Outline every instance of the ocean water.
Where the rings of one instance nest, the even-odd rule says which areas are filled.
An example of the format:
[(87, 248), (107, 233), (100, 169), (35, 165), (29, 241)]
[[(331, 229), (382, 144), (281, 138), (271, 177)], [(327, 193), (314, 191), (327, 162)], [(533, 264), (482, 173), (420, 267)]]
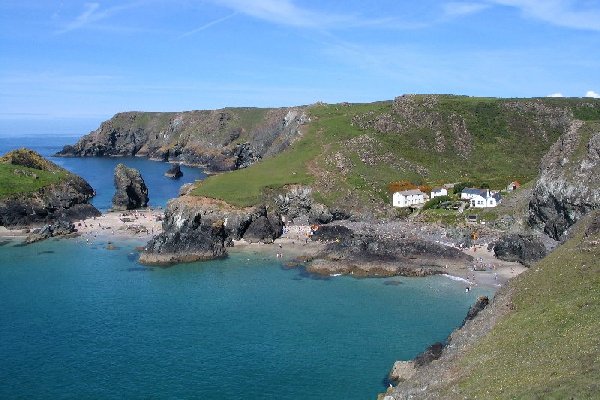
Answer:
[(118, 250), (107, 250), (104, 242), (88, 244), (81, 239), (47, 241), (24, 247), (4, 242), (0, 245), (0, 297), (3, 303), (0, 318), (0, 398), (91, 398), (114, 399), (128, 398), (267, 399), (369, 399), (385, 389), (383, 380), (395, 360), (411, 358), (435, 341), (443, 340), (461, 321), (479, 294), (491, 294), (480, 288), (465, 294), (463, 285), (443, 277), (420, 278), (358, 279), (347, 277), (315, 279), (296, 269), (286, 269), (276, 260), (255, 255), (235, 254), (224, 260), (175, 266), (170, 268), (146, 268), (136, 263), (135, 242), (121, 243)]
[[(170, 268), (147, 268), (137, 264), (136, 241), (121, 241), (117, 250), (108, 250), (103, 239), (90, 243), (79, 239), (51, 240), (26, 246), (6, 240), (0, 242), (0, 398), (191, 399), (374, 399), (377, 393), (385, 390), (384, 379), (395, 360), (412, 358), (432, 343), (443, 339), (461, 323), (470, 305), (482, 294), (491, 295), (491, 289), (479, 288), (465, 294), (463, 284), (444, 277), (376, 279), (356, 279), (348, 277), (315, 278), (298, 269), (285, 269), (280, 260), (254, 254), (233, 253), (225, 260), (177, 265)], [(99, 193), (94, 203), (105, 210), (112, 194), (112, 168), (123, 159), (57, 159), (52, 160), (85, 177)], [(125, 160), (144, 174), (154, 205), (162, 205), (177, 192), (179, 184), (161, 176), (168, 165), (141, 159)], [(48, 156), (77, 138), (20, 137), (0, 139), (0, 152), (25, 145)], [(202, 171), (184, 168), (184, 178), (203, 177)]]
[(177, 196), (182, 184), (204, 179), (206, 175), (201, 169), (182, 166), (183, 177), (177, 180), (170, 179), (164, 176), (164, 172), (171, 166), (167, 163), (151, 161), (144, 158), (128, 157), (102, 158), (73, 158), (51, 157), (66, 144), (74, 144), (77, 140), (78, 136), (58, 135), (23, 135), (21, 136), (0, 136), (0, 155), (17, 148), (26, 147), (36, 151), (62, 167), (81, 176), (88, 181), (97, 193), (91, 202), (101, 211), (105, 211), (111, 208), (113, 195), (115, 191), (113, 181), (114, 169), (118, 163), (123, 163), (140, 171), (149, 190), (149, 207), (164, 207), (169, 199)]

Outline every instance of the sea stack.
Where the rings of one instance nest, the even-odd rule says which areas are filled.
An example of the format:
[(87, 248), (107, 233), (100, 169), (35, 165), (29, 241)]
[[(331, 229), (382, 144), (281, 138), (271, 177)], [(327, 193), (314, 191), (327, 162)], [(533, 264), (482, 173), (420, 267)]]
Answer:
[(180, 165), (181, 164), (175, 163), (166, 171), (164, 175), (169, 178), (173, 179), (177, 179), (182, 178), (183, 174), (181, 170)]
[(129, 210), (146, 207), (149, 200), (147, 187), (140, 173), (137, 169), (127, 167), (120, 162), (115, 168), (114, 177), (114, 181), (116, 192), (112, 199), (113, 209), (118, 211)]

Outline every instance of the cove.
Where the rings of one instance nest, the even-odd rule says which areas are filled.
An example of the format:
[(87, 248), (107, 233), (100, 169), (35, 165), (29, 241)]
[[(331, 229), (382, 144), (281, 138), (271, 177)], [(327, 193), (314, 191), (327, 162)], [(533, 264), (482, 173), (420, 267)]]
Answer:
[(133, 242), (119, 243), (117, 250), (106, 250), (107, 242), (86, 243), (80, 239), (43, 242), (24, 247), (7, 242), (0, 250), (0, 296), (3, 300), (3, 311), (0, 315), (0, 382), (0, 398), (166, 398), (323, 399), (328, 398), (367, 399), (384, 390), (383, 380), (395, 360), (411, 358), (435, 341), (443, 340), (461, 321), (478, 295), (492, 295), (491, 291), (480, 287), (465, 294), (463, 285), (443, 277), (417, 278), (357, 279), (346, 277), (316, 279), (297, 269), (286, 269), (278, 260), (255, 254), (236, 253), (224, 260), (178, 265), (168, 268), (147, 268), (138, 264)]

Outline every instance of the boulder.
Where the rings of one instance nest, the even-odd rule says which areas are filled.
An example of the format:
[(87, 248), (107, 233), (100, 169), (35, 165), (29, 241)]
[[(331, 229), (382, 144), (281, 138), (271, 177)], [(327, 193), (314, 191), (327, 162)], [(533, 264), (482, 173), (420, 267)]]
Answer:
[(147, 206), (149, 200), (148, 193), (148, 189), (140, 173), (137, 169), (126, 167), (124, 164), (120, 163), (115, 167), (114, 177), (114, 181), (116, 192), (112, 200), (113, 206), (113, 210), (130, 210), (145, 207)]
[(178, 179), (182, 177), (183, 176), (183, 172), (181, 171), (180, 164), (176, 163), (175, 162), (164, 174), (165, 176), (172, 179)]
[(416, 372), (415, 364), (414, 361), (396, 361), (393, 366), (390, 372), (388, 377), (390, 381), (397, 383), (401, 381), (408, 380), (413, 377)]
[(521, 234), (508, 234), (503, 236), (493, 244), (493, 248), (496, 258), (506, 261), (518, 262), (526, 266), (541, 259), (547, 255), (547, 251), (542, 241), (537, 237), (533, 235)]
[(54, 237), (62, 236), (70, 234), (76, 232), (75, 225), (71, 221), (65, 220), (59, 220), (55, 222), (34, 230), (26, 237), (25, 242), (28, 244)]

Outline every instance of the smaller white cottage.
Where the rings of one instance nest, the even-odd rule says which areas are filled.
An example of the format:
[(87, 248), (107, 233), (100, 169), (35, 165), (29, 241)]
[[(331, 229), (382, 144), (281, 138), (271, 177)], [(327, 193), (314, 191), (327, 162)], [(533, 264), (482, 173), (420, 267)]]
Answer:
[(487, 208), (496, 207), (501, 201), (501, 197), (499, 193), (491, 193), (489, 189), (464, 188), (461, 194), (461, 199), (469, 200), (471, 207), (480, 208)]
[(407, 190), (393, 193), (393, 207), (407, 207), (419, 205), (424, 204), (425, 200), (425, 194), (417, 189), (412, 190)]
[(447, 196), (448, 194), (447, 189), (442, 187), (433, 187), (431, 193), (431, 199), (441, 196)]

